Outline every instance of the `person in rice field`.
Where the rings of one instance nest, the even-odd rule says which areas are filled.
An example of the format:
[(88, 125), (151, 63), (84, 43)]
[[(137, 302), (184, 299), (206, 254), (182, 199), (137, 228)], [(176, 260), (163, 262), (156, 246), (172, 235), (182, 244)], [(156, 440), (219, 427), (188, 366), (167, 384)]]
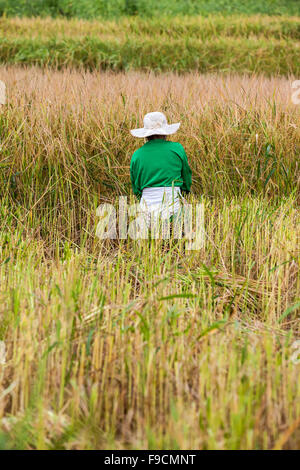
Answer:
[[(144, 139), (144, 144), (133, 153), (130, 164), (130, 174), (133, 191), (140, 202), (143, 224), (143, 228), (147, 230), (159, 221), (167, 222), (166, 226), (170, 228), (170, 221), (182, 221), (181, 215), (184, 201), (183, 193), (189, 193), (192, 181), (192, 172), (183, 146), (178, 142), (167, 140), (167, 136), (174, 134), (180, 128), (180, 123), (168, 124), (165, 114), (159, 112), (149, 112), (143, 118), (144, 127), (130, 130), (132, 136)], [(169, 238), (168, 234), (162, 238)]]

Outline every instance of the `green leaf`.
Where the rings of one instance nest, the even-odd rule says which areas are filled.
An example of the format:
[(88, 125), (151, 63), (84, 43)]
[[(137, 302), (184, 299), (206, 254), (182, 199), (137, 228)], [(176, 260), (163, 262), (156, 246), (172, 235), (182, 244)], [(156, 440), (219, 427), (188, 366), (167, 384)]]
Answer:
[(220, 329), (221, 326), (226, 324), (227, 322), (227, 320), (221, 320), (217, 322), (216, 322), (211, 325), (206, 329), (202, 332), (200, 334), (197, 338), (197, 340), (198, 340), (203, 337), (207, 335), (207, 334), (213, 330), (218, 329)]
[(286, 318), (290, 313), (299, 308), (300, 308), (300, 300), (293, 305), (287, 308), (284, 312), (280, 317), (278, 321), (279, 323), (283, 322), (281, 321)]
[(167, 296), (159, 298), (158, 300), (168, 300), (176, 298), (195, 298), (196, 296), (196, 294), (188, 293), (183, 293), (181, 294), (174, 294)]

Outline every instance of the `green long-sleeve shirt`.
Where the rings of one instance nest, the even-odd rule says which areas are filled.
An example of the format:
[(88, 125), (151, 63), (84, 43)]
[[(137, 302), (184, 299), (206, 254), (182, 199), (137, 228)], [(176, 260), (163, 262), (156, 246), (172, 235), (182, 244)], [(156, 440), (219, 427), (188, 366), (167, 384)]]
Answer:
[(130, 165), (130, 173), (132, 186), (134, 194), (140, 199), (142, 190), (147, 187), (165, 187), (180, 186), (183, 191), (189, 192), (191, 184), (191, 171), (184, 148), (180, 143), (159, 139), (154, 139), (147, 142), (133, 153)]

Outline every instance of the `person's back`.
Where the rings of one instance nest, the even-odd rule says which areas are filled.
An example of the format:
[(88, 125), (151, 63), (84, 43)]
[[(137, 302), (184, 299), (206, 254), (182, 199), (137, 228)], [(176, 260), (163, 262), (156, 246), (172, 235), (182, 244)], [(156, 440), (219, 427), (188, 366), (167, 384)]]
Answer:
[(189, 192), (191, 184), (191, 173), (183, 146), (179, 143), (165, 140), (160, 138), (156, 138), (148, 141), (133, 154), (130, 167), (132, 184), (134, 193), (137, 197), (141, 197), (144, 188), (155, 187), (179, 187), (184, 191)]

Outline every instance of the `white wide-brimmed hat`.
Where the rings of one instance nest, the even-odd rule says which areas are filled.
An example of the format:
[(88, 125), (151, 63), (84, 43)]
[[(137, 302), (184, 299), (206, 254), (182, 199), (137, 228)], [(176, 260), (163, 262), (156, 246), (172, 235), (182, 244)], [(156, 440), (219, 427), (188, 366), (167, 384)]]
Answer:
[(144, 124), (144, 127), (131, 130), (131, 134), (136, 137), (142, 137), (140, 138), (147, 137), (153, 135), (168, 135), (172, 134), (176, 132), (180, 126), (180, 123), (168, 124), (166, 117), (163, 113), (159, 112), (150, 112), (145, 115), (143, 120)]

